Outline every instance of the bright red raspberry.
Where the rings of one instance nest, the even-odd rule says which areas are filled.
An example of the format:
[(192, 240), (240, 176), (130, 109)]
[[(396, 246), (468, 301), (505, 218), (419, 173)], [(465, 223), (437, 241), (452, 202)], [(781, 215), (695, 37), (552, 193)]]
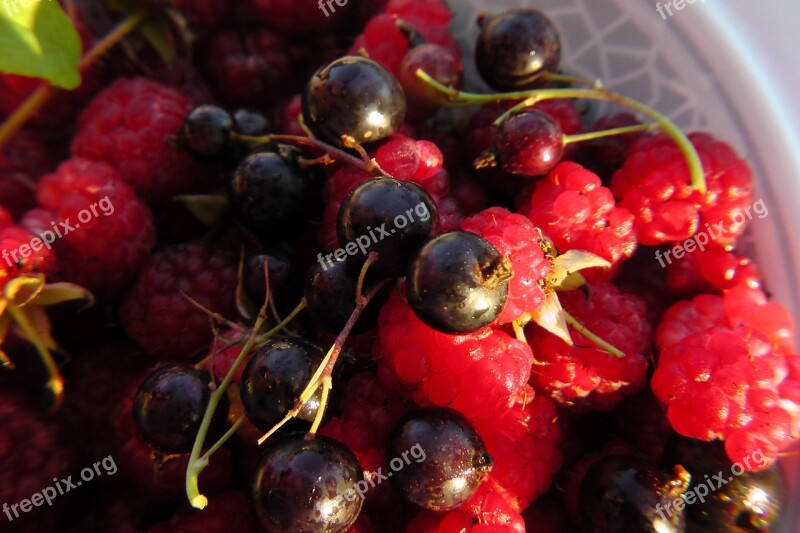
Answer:
[(612, 266), (608, 269), (594, 268), (582, 272), (589, 280), (610, 280), (617, 271), (621, 262), (631, 257), (637, 246), (633, 215), (626, 209), (617, 206), (611, 191), (602, 185), (597, 175), (572, 162), (561, 162), (545, 178), (537, 182), (531, 198), (527, 214), (531, 221), (549, 237), (561, 254), (569, 250), (584, 250), (595, 254), (610, 262)]
[(221, 531), (234, 531), (244, 533), (257, 533), (261, 531), (252, 510), (250, 499), (242, 492), (231, 491), (215, 495), (209, 499), (208, 506), (200, 511), (186, 505), (167, 520), (148, 529), (148, 533), (207, 533)]
[(386, 6), (386, 12), (396, 18), (401, 19), (419, 33), (426, 42), (437, 44), (448, 48), (460, 59), (461, 51), (451, 34), (449, 30), (451, 19), (451, 12), (444, 0), (390, 0)]
[(470, 419), (490, 416), (506, 406), (514, 395), (523, 389), (529, 376), (533, 357), (529, 346), (511, 337), (503, 331), (486, 328), (467, 335), (450, 335), (436, 331), (419, 320), (406, 302), (395, 293), (383, 307), (379, 316), (379, 337), (374, 354), (379, 366), (379, 376), (384, 385), (401, 389), (409, 393), (418, 405), (448, 407), (460, 412)]
[(35, 182), (43, 174), (51, 170), (53, 165), (51, 157), (44, 143), (33, 133), (24, 130), (16, 133), (0, 153), (0, 204), (8, 209), (14, 217), (18, 217), (28, 209), (35, 205)]
[(351, 47), (350, 54), (357, 54), (362, 49), (366, 50), (370, 58), (378, 62), (392, 73), (396, 73), (409, 46), (408, 38), (397, 25), (397, 19), (386, 12), (372, 18), (365, 26), (362, 34)]
[(167, 247), (154, 255), (124, 299), (120, 310), (121, 320), (127, 334), (152, 356), (161, 359), (190, 361), (203, 350), (208, 348), (213, 336), (208, 320), (208, 315), (187, 300), (186, 295), (207, 309), (228, 317), (236, 314), (235, 297), (237, 282), (237, 262), (231, 253), (213, 250), (201, 243), (189, 243)]
[(113, 167), (103, 163), (81, 158), (72, 158), (61, 164), (54, 173), (44, 176), (38, 184), (37, 200), (41, 208), (30, 211), (21, 223), (33, 232), (52, 242), (62, 268), (61, 277), (93, 290), (111, 293), (129, 284), (148, 261), (155, 239), (151, 211), (143, 201), (139, 200)]
[[(706, 249), (684, 254), (682, 259), (672, 260), (667, 256), (666, 272), (668, 289), (674, 294), (690, 296), (705, 292), (723, 291), (741, 285), (756, 289), (762, 287), (761, 276), (755, 263), (750, 259), (724, 247), (716, 244), (710, 244)], [(662, 253), (659, 261), (664, 263), (665, 257)]]
[[(2, 259), (0, 259), (0, 292), (12, 278), (25, 274), (42, 274), (47, 276), (56, 270), (56, 254), (48, 247), (43, 246), (41, 239), (37, 239), (36, 235), (20, 227), (13, 225), (8, 225), (0, 229), (0, 251), (2, 251)], [(6, 216), (11, 217), (4, 210)], [(39, 242), (33, 242), (35, 238)]]
[(650, 344), (651, 327), (646, 318), (645, 303), (635, 296), (621, 292), (612, 283), (602, 282), (587, 285), (588, 295), (580, 290), (560, 292), (559, 297), (563, 307), (590, 331), (623, 352), (625, 357), (619, 358), (602, 350), (571, 328), (570, 333), (574, 346), (568, 346), (564, 341), (540, 328), (528, 329), (528, 337), (536, 358), (532, 374), (532, 383), (537, 392), (549, 396), (560, 405), (578, 410), (609, 410), (616, 406), (624, 396), (637, 392), (645, 383)]
[(620, 206), (629, 210), (635, 217), (635, 227), (639, 242), (648, 245), (656, 245), (672, 241), (682, 241), (699, 232), (706, 232), (712, 241), (722, 244), (732, 244), (743, 232), (747, 222), (752, 216), (752, 173), (746, 162), (739, 158), (730, 146), (706, 134), (696, 133), (689, 136), (701, 159), (705, 173), (708, 191), (704, 196), (691, 187), (688, 167), (685, 158), (676, 145), (665, 133), (640, 139), (631, 150), (622, 168), (615, 173), (612, 180), (612, 190), (620, 202)]
[(193, 102), (176, 89), (146, 78), (118, 79), (96, 96), (80, 115), (71, 149), (75, 156), (107, 163), (118, 170), (123, 180), (140, 195), (150, 199), (163, 199), (204, 185), (210, 176), (209, 169), (197, 163), (186, 153), (171, 145), (167, 139), (177, 133), (187, 113), (193, 106)]
[(530, 220), (522, 215), (512, 213), (501, 207), (491, 207), (480, 212), (464, 221), (461, 229), (481, 235), (494, 245), (499, 251), (511, 261), (514, 275), (509, 282), (508, 297), (504, 308), (498, 318), (499, 323), (509, 323), (536, 309), (541, 303), (545, 296), (544, 284), (552, 266), (551, 260), (545, 255), (541, 246), (542, 238), (540, 233)]

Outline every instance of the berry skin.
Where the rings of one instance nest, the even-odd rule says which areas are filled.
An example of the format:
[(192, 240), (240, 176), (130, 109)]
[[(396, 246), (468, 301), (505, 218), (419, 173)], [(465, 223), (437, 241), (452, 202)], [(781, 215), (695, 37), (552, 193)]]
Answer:
[(408, 267), (406, 286), (406, 294), (409, 304), (420, 319), (433, 328), (446, 333), (469, 333), (491, 324), (501, 312), (506, 301), (508, 292), (508, 281), (513, 275), (510, 263), (489, 241), (472, 233), (457, 230), (437, 235), (427, 242), (414, 257)]
[(386, 455), (395, 458), (408, 451), (415, 452), (415, 461), (411, 461), (402, 468), (394, 471), (393, 483), (408, 500), (424, 508), (437, 511), (454, 509), (461, 506), (473, 495), (492, 467), (492, 459), (486, 451), (484, 444), (471, 424), (459, 413), (448, 409), (430, 408), (412, 413), (397, 427), (389, 438)]
[(724, 245), (732, 244), (745, 229), (747, 220), (752, 217), (753, 200), (752, 173), (745, 161), (739, 158), (730, 146), (706, 134), (696, 133), (689, 136), (700, 156), (706, 176), (708, 191), (704, 196), (691, 188), (688, 167), (684, 157), (672, 140), (664, 134), (641, 138), (632, 148), (622, 168), (614, 174), (611, 187), (621, 206), (634, 215), (638, 242), (647, 245), (657, 245), (668, 242), (684, 240), (699, 232), (705, 232), (711, 241)]
[(399, 128), (404, 119), (406, 102), (401, 86), (389, 71), (374, 61), (360, 56), (345, 56), (330, 63), (319, 70), (311, 77), (303, 93), (303, 116), (306, 126), (319, 137), (335, 145), (340, 145), (342, 136), (348, 135), (360, 143), (370, 143), (389, 137)]
[(192, 102), (176, 89), (145, 78), (118, 79), (96, 96), (80, 115), (71, 148), (73, 155), (106, 163), (116, 168), (124, 181), (140, 195), (149, 199), (162, 199), (197, 188), (205, 183), (209, 176), (208, 170), (192, 160), (189, 155), (167, 143), (167, 138), (178, 133), (184, 119), (192, 107)]
[(557, 31), (550, 20), (540, 11), (532, 9), (517, 9), (506, 11), (494, 16), (485, 16), (479, 22), (481, 28), (476, 45), (475, 58), (478, 70), (484, 80), (496, 89), (509, 91), (530, 88), (537, 85), (537, 76), (544, 72), (554, 72), (558, 67), (561, 54), (561, 42)]
[(512, 174), (524, 176), (539, 176), (547, 173), (560, 161), (564, 152), (564, 136), (556, 121), (543, 112), (532, 109), (516, 111), (503, 120), (495, 132), (491, 151), (475, 162), (479, 168), (485, 164), (498, 164), (503, 170)]
[(256, 470), (252, 492), (256, 513), (263, 528), (271, 532), (313, 533), (319, 531), (344, 532), (357, 520), (363, 501), (354, 490), (356, 483), (363, 480), (363, 473), (354, 455), (343, 445), (337, 441), (324, 436), (317, 436), (308, 442), (302, 438), (294, 438), (275, 445), (266, 452)]
[(397, 77), (404, 90), (409, 106), (409, 114), (423, 118), (431, 115), (436, 111), (441, 100), (441, 95), (420, 79), (416, 74), (417, 70), (421, 69), (442, 85), (456, 89), (461, 89), (463, 74), (463, 67), (459, 58), (448, 49), (442, 46), (430, 43), (426, 43), (414, 47), (406, 53), (397, 70)]
[(761, 277), (757, 267), (752, 260), (724, 247), (711, 243), (705, 250), (697, 250), (692, 253), (687, 253), (683, 258), (672, 261), (666, 265), (667, 287), (672, 293), (689, 297), (705, 292), (724, 291), (739, 285), (744, 285), (750, 288), (757, 289), (762, 287)]
[(191, 110), (184, 120), (178, 135), (178, 143), (188, 151), (197, 159), (202, 162), (211, 162), (227, 148), (231, 140), (231, 133), (234, 128), (234, 121), (230, 114), (225, 110), (217, 106), (209, 105), (201, 105)]
[(561, 292), (559, 297), (564, 308), (588, 329), (625, 353), (621, 359), (603, 351), (570, 328), (570, 334), (575, 345), (569, 346), (559, 338), (539, 328), (528, 330), (529, 340), (536, 356), (532, 382), (537, 392), (547, 395), (559, 404), (581, 411), (590, 410), (608, 410), (616, 406), (624, 396), (635, 393), (645, 384), (650, 342), (650, 326), (645, 317), (646, 308), (644, 302), (634, 295), (622, 293), (612, 283), (591, 283), (587, 287), (588, 296), (580, 290)]
[[(211, 393), (208, 374), (187, 365), (171, 364), (156, 369), (141, 384), (134, 398), (133, 414), (137, 427), (145, 440), (155, 448), (165, 454), (182, 453), (190, 452), (208, 404)], [(215, 413), (212, 434), (220, 437), (227, 411), (227, 401)], [(208, 442), (213, 442), (214, 436), (210, 436)]]
[(44, 239), (55, 237), (53, 245), (63, 271), (60, 277), (94, 290), (113, 292), (129, 284), (146, 264), (155, 240), (151, 211), (122, 180), (119, 173), (110, 165), (81, 158), (72, 158), (61, 164), (56, 171), (43, 177), (38, 184), (37, 200), (41, 208), (30, 211), (23, 219), (21, 224)]
[(508, 284), (508, 297), (504, 308), (498, 318), (499, 323), (507, 324), (537, 308), (545, 297), (544, 283), (552, 268), (551, 260), (544, 254), (541, 246), (542, 242), (541, 234), (528, 219), (521, 215), (511, 213), (506, 209), (498, 207), (491, 207), (480, 212), (464, 221), (462, 229), (482, 236), (498, 249), (500, 253), (510, 261), (514, 274)]
[(637, 246), (633, 215), (628, 210), (616, 205), (611, 191), (602, 185), (599, 177), (575, 163), (565, 162), (555, 167), (545, 178), (537, 182), (531, 198), (527, 214), (531, 221), (549, 237), (561, 254), (569, 250), (584, 250), (595, 254), (610, 262), (612, 266), (608, 269), (595, 268), (583, 272), (590, 280), (610, 280), (622, 262), (632, 256)]
[(152, 356), (160, 359), (190, 361), (210, 344), (213, 336), (208, 321), (208, 316), (185, 298), (184, 293), (206, 308), (224, 316), (235, 316), (236, 308), (234, 299), (237, 281), (237, 268), (235, 258), (230, 253), (213, 251), (203, 244), (190, 243), (167, 247), (154, 255), (124, 299), (120, 311), (121, 320), (127, 334)]

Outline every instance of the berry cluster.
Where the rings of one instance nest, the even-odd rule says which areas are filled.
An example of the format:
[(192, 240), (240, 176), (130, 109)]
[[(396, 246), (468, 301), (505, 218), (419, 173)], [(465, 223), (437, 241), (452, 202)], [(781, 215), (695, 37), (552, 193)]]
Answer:
[[(86, 49), (80, 89), (57, 94), (34, 79), (0, 72), (0, 497), (21, 506), (46, 485), (109, 456), (120, 469), (10, 523), (14, 531), (110, 531), (439, 532), (769, 530), (788, 501), (778, 458), (800, 438), (800, 366), (789, 312), (773, 301), (741, 238), (751, 217), (768, 211), (755, 196), (752, 171), (730, 145), (705, 133), (687, 135), (654, 109), (561, 71), (562, 35), (544, 12), (530, 8), (480, 16), (474, 61), (491, 94), (465, 92), (462, 53), (449, 29), (453, 14), (444, 0), (265, 0), (227, 1), (122, 3), (134, 13), (106, 38), (94, 33), (120, 13), (65, 3)], [(715, 497), (684, 508), (674, 503), (706, 488), (704, 477), (741, 465), (737, 481), (716, 488)], [(575, 101), (606, 100), (626, 109), (590, 123)], [(97, 57), (145, 22), (141, 34), (98, 64)]]

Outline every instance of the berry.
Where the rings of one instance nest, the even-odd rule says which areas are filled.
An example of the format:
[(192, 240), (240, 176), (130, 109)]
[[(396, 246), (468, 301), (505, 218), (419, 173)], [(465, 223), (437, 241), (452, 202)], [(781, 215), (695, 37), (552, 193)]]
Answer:
[[(325, 355), (324, 350), (303, 338), (270, 338), (250, 359), (242, 374), (240, 385), (240, 396), (249, 420), (262, 431), (268, 431), (284, 417), (295, 404)], [(307, 403), (298, 415), (300, 419), (312, 422), (316, 413), (313, 401)]]
[(109, 164), (117, 170), (124, 181), (140, 195), (150, 199), (163, 199), (204, 185), (209, 177), (208, 171), (192, 160), (190, 156), (166, 142), (167, 138), (178, 133), (185, 117), (192, 107), (192, 102), (176, 89), (145, 78), (118, 79), (96, 96), (80, 115), (71, 148), (73, 155)]
[(542, 72), (553, 72), (558, 68), (561, 52), (561, 44), (559, 34), (549, 19), (540, 11), (532, 9), (515, 9), (493, 16), (486, 16), (479, 20), (480, 30), (475, 51), (475, 58), (479, 73), (487, 83), (499, 90), (515, 90), (535, 87), (538, 77)]
[(569, 346), (561, 339), (539, 328), (528, 330), (529, 340), (538, 361), (533, 373), (533, 384), (537, 391), (550, 397), (559, 404), (581, 410), (608, 410), (616, 406), (624, 395), (634, 394), (645, 384), (650, 342), (650, 326), (646, 319), (644, 302), (634, 295), (623, 293), (610, 283), (596, 283), (587, 285), (587, 291), (565, 291), (559, 295), (563, 307), (589, 330), (622, 351), (624, 356), (619, 358), (605, 352), (571, 329), (570, 335), (575, 345)]
[(575, 163), (565, 162), (555, 167), (546, 178), (537, 182), (531, 198), (527, 215), (536, 226), (541, 228), (561, 253), (571, 250), (585, 250), (609, 261), (612, 266), (608, 269), (594, 268), (583, 273), (591, 280), (608, 280), (616, 273), (621, 263), (632, 256), (637, 246), (633, 215), (625, 209), (616, 205), (611, 191), (602, 185), (599, 177)]
[(273, 532), (311, 533), (319, 531), (344, 532), (357, 520), (363, 501), (357, 495), (353, 487), (363, 479), (363, 473), (354, 455), (338, 441), (322, 436), (318, 436), (309, 441), (299, 438), (291, 439), (275, 445), (262, 457), (256, 470), (252, 491), (256, 513), (263, 529)]
[(163, 521), (148, 529), (148, 533), (172, 533), (177, 531), (183, 533), (200, 533), (231, 530), (240, 533), (259, 533), (260, 529), (258, 525), (247, 496), (241, 492), (231, 491), (215, 495), (209, 502), (208, 506), (201, 511), (185, 508), (178, 511), (168, 520)]
[(47, 146), (33, 133), (23, 130), (17, 132), (0, 152), (0, 204), (10, 211), (14, 217), (18, 217), (26, 210), (35, 205), (35, 181), (43, 174), (52, 169), (53, 164)]
[(404, 120), (405, 112), (405, 99), (401, 86), (389, 71), (374, 61), (358, 56), (345, 56), (323, 67), (312, 76), (305, 88), (303, 95), (303, 116), (305, 124), (315, 135), (335, 145), (340, 145), (345, 134), (360, 143), (374, 142), (389, 136), (397, 130)]
[(229, 113), (220, 107), (211, 105), (201, 105), (191, 110), (184, 120), (178, 134), (178, 143), (192, 154), (197, 160), (211, 162), (227, 148), (231, 140), (230, 136), (234, 126), (233, 119)]
[(160, 359), (181, 360), (186, 361), (191, 360), (211, 343), (212, 337), (207, 314), (190, 303), (184, 295), (189, 296), (205, 308), (225, 316), (234, 316), (236, 311), (234, 296), (236, 292), (237, 276), (236, 262), (233, 256), (225, 252), (216, 252), (204, 245), (195, 242), (167, 247), (154, 255), (124, 299), (120, 309), (121, 320), (127, 334), (152, 356)]
[[(191, 449), (210, 399), (209, 375), (188, 365), (170, 364), (159, 368), (150, 374), (141, 384), (134, 398), (134, 418), (143, 438), (155, 448), (164, 453), (188, 453)], [(215, 413), (214, 425), (218, 434), (224, 423), (228, 405), (224, 403)]]
[[(675, 294), (691, 297), (703, 292), (725, 291), (739, 285), (743, 285), (755, 289), (762, 287), (761, 277), (757, 267), (752, 260), (724, 247), (712, 243), (705, 249), (685, 254), (683, 258), (674, 260), (667, 256), (666, 261), (667, 288)], [(662, 253), (659, 257), (663, 263), (665, 257)]]
[(291, 34), (320, 32), (331, 29), (337, 22), (346, 16), (349, 6), (345, 3), (338, 2), (324, 5), (329, 9), (323, 11), (318, 1), (310, 0), (248, 0), (243, 3), (258, 22), (282, 33)]
[(521, 215), (511, 213), (502, 207), (490, 207), (465, 220), (461, 229), (480, 235), (490, 242), (512, 265), (513, 275), (508, 284), (508, 297), (504, 307), (498, 318), (499, 322), (505, 324), (510, 323), (539, 307), (544, 299), (546, 279), (552, 269), (552, 261), (543, 250), (543, 242), (541, 234), (528, 219)]
[(44, 240), (50, 240), (63, 270), (61, 277), (93, 290), (113, 292), (129, 284), (146, 264), (155, 240), (151, 211), (122, 180), (119, 173), (113, 167), (103, 163), (80, 158), (72, 158), (61, 164), (56, 171), (43, 177), (38, 184), (37, 200), (41, 208), (30, 211), (20, 223)]
[(441, 102), (441, 95), (416, 75), (417, 70), (421, 69), (435, 80), (443, 85), (457, 90), (461, 88), (463, 76), (463, 67), (459, 58), (451, 50), (436, 44), (426, 43), (414, 47), (406, 53), (397, 70), (397, 78), (401, 85), (406, 96), (410, 110), (422, 118), (434, 113)]
[(410, 306), (423, 322), (436, 329), (448, 333), (469, 333), (491, 324), (501, 312), (505, 304), (508, 292), (508, 281), (513, 274), (510, 262), (487, 240), (477, 235), (462, 231), (452, 231), (434, 237), (423, 246), (408, 267), (406, 294)]
[(475, 429), (460, 413), (446, 409), (432, 408), (415, 412), (408, 416), (390, 436), (387, 449), (387, 457), (396, 458), (414, 448), (421, 449), (422, 460), (407, 463), (400, 469), (395, 470), (392, 481), (405, 498), (422, 507), (436, 511), (453, 509), (462, 505), (472, 496), (492, 467), (492, 461)]
[(739, 158), (730, 146), (706, 134), (695, 133), (689, 137), (700, 155), (706, 178), (708, 192), (704, 195), (691, 188), (688, 168), (685, 158), (673, 141), (664, 134), (642, 138), (633, 146), (622, 168), (614, 174), (611, 187), (616, 197), (620, 199), (619, 205), (634, 215), (638, 242), (643, 244), (654, 245), (687, 239), (696, 233), (703, 232), (714, 242), (723, 245), (732, 244), (745, 229), (747, 220), (752, 217), (753, 203), (752, 173), (746, 162)]
[(175, 0), (175, 5), (191, 24), (209, 28), (215, 27), (223, 23), (229, 14), (233, 6), (226, 2), (217, 2), (213, 0)]
[(378, 258), (370, 269), (384, 276), (399, 276), (404, 272), (411, 257), (423, 244), (431, 234), (438, 214), (433, 200), (425, 190), (413, 183), (387, 178), (376, 178), (364, 182), (351, 191), (344, 200), (338, 213), (337, 230), (339, 242), (348, 247), (352, 244), (352, 254), (355, 266), (363, 263), (371, 252), (378, 252)]
[(536, 176), (546, 174), (561, 160), (564, 150), (564, 136), (555, 120), (543, 112), (531, 109), (514, 112), (502, 121), (494, 135), (492, 150), (475, 162), (478, 168), (486, 164), (499, 164), (504, 171), (521, 176)]
[[(602, 177), (604, 182), (608, 182), (615, 171), (623, 165), (631, 147), (639, 139), (644, 136), (645, 132), (632, 132), (627, 134), (610, 136), (585, 141), (578, 144), (579, 150), (577, 159), (583, 166)], [(621, 112), (602, 117), (587, 128), (586, 132), (594, 132), (642, 124), (634, 115), (627, 112)]]
[[(8, 225), (0, 229), (0, 248), (3, 252), (3, 259), (0, 263), (0, 292), (10, 280), (24, 274), (42, 274), (46, 276), (56, 269), (56, 257), (51, 248), (42, 246), (41, 239), (37, 239), (34, 234), (20, 227), (13, 225)], [(38, 240), (38, 251), (31, 244), (33, 239)], [(10, 218), (10, 214), (3, 209), (5, 215)]]

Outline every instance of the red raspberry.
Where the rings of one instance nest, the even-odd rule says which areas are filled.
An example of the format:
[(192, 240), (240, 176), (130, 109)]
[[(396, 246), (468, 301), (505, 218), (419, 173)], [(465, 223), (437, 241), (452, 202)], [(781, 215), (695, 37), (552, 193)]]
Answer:
[[(635, 132), (622, 135), (616, 135), (578, 143), (578, 150), (577, 159), (582, 165), (601, 176), (605, 182), (610, 179), (613, 173), (623, 165), (630, 149), (637, 140), (644, 136), (644, 132)], [(615, 114), (602, 117), (586, 129), (588, 133), (641, 124), (634, 114), (626, 112), (620, 112)]]
[(396, 73), (409, 46), (409, 39), (400, 29), (396, 23), (397, 19), (389, 14), (383, 13), (371, 19), (365, 27), (362, 34), (355, 42), (350, 50), (350, 54), (357, 54), (362, 49), (366, 50), (369, 57), (379, 63), (392, 73)]
[(386, 7), (386, 12), (396, 18), (402, 19), (421, 35), (425, 42), (433, 43), (450, 49), (460, 59), (461, 51), (450, 33), (449, 28), (451, 20), (451, 11), (443, 0), (390, 0)]
[[(219, 332), (218, 336), (214, 340), (209, 351), (210, 361), (210, 369), (217, 383), (223, 381), (241, 352), (243, 346), (246, 341), (246, 333), (229, 328), (226, 328)], [(232, 379), (232, 383), (239, 383), (245, 366), (250, 359), (255, 351), (251, 350), (237, 370)]]
[(564, 504), (558, 498), (551, 496), (536, 500), (524, 511), (522, 515), (525, 521), (526, 530), (539, 533), (560, 533), (577, 530)]
[[(0, 229), (0, 249), (2, 253), (2, 259), (0, 259), (0, 292), (10, 280), (22, 274), (43, 274), (47, 276), (56, 269), (56, 255), (50, 248), (42, 246), (42, 242), (40, 238), (37, 243), (31, 244), (33, 240), (37, 238), (36, 235), (18, 226), (8, 225)], [(3, 218), (10, 219), (10, 214), (3, 209)], [(39, 246), (38, 251), (33, 247)]]
[(498, 323), (509, 323), (536, 309), (545, 297), (544, 283), (552, 267), (551, 261), (545, 256), (541, 246), (541, 235), (531, 222), (524, 216), (511, 213), (506, 209), (498, 207), (491, 207), (465, 220), (461, 229), (481, 235), (494, 245), (499, 251), (511, 261), (514, 274), (509, 283), (508, 296), (505, 306), (498, 318)]
[(457, 198), (450, 196), (446, 196), (439, 201), (438, 212), (439, 219), (438, 221), (437, 232), (443, 232), (459, 229), (462, 225), (467, 217), (465, 210), (461, 203)]
[(31, 210), (24, 218), (22, 224), (33, 232), (55, 241), (53, 245), (63, 270), (62, 277), (91, 289), (112, 292), (130, 283), (147, 262), (155, 240), (151, 211), (122, 180), (114, 168), (106, 164), (80, 158), (72, 158), (61, 164), (54, 173), (44, 176), (38, 184), (37, 199), (42, 209)]
[(230, 12), (233, 4), (226, 2), (220, 2), (213, 0), (175, 0), (175, 5), (190, 23), (208, 28), (218, 26), (223, 23)]
[(35, 134), (24, 130), (16, 133), (0, 153), (0, 205), (4, 206), (11, 212), (14, 217), (18, 217), (28, 209), (35, 205), (35, 182), (43, 174), (52, 169), (52, 161), (46, 146)]
[(379, 366), (379, 375), (383, 384), (392, 387), (397, 387), (410, 393), (415, 402), (420, 405), (449, 407), (460, 412), (470, 419), (490, 416), (509, 404), (510, 399), (523, 388), (530, 375), (532, 356), (529, 346), (511, 337), (503, 331), (486, 328), (467, 335), (450, 335), (436, 331), (419, 320), (409, 306), (395, 292), (379, 314), (379, 337), (374, 354)]
[(748, 219), (753, 217), (750, 211), (753, 195), (751, 171), (745, 162), (739, 158), (730, 146), (706, 134), (698, 133), (689, 136), (701, 158), (709, 191), (704, 195), (691, 188), (688, 166), (677, 146), (665, 133), (643, 138), (634, 145), (622, 168), (615, 173), (612, 180), (612, 190), (620, 200), (620, 206), (629, 210), (634, 216), (638, 240), (643, 244), (654, 245), (687, 239), (698, 232), (706, 232), (713, 242), (731, 245), (744, 230)]
[(145, 78), (118, 79), (100, 93), (81, 113), (71, 148), (73, 155), (107, 163), (115, 167), (123, 178), (138, 194), (151, 199), (160, 199), (191, 190), (205, 183), (210, 176), (209, 169), (198, 164), (186, 153), (168, 144), (167, 138), (176, 134), (193, 103), (176, 89)]
[(244, 4), (258, 21), (276, 31), (287, 34), (319, 32), (331, 29), (342, 19), (347, 16), (348, 4), (342, 5), (338, 2), (324, 2), (326, 8), (325, 12), (320, 6), (319, 0), (247, 0)]
[[(761, 277), (757, 267), (750, 259), (716, 244), (711, 244), (704, 250), (698, 250), (692, 253), (687, 253), (683, 258), (672, 261), (667, 257), (668, 262), (666, 266), (667, 284), (668, 289), (674, 294), (691, 296), (704, 292), (724, 291), (738, 285), (744, 285), (754, 289), (762, 287)], [(663, 263), (663, 253), (660, 257)]]
[(120, 311), (122, 323), (128, 335), (147, 351), (151, 356), (161, 359), (190, 361), (202, 350), (208, 347), (213, 337), (207, 314), (190, 303), (183, 295), (187, 295), (207, 309), (225, 316), (234, 316), (236, 311), (235, 298), (237, 279), (237, 264), (232, 254), (213, 250), (200, 243), (187, 243), (168, 247), (154, 255), (124, 299)]
[(646, 319), (645, 305), (637, 296), (623, 293), (610, 283), (594, 283), (588, 285), (588, 296), (582, 291), (565, 291), (559, 295), (563, 307), (589, 330), (622, 351), (625, 355), (619, 358), (605, 352), (576, 332), (570, 331), (575, 346), (568, 346), (564, 341), (540, 328), (528, 330), (530, 343), (536, 354), (532, 382), (537, 391), (550, 397), (559, 404), (579, 410), (608, 410), (616, 406), (624, 396), (635, 393), (645, 384), (650, 342), (651, 327)]
[(261, 531), (252, 510), (249, 498), (244, 493), (233, 491), (215, 495), (210, 499), (207, 507), (200, 511), (186, 506), (174, 514), (171, 518), (148, 529), (148, 533), (203, 533), (227, 531), (234, 531), (244, 533), (257, 533)]
[(622, 261), (632, 257), (637, 245), (632, 214), (625, 209), (616, 206), (613, 195), (610, 190), (602, 186), (598, 176), (575, 163), (562, 162), (551, 171), (546, 178), (537, 182), (530, 200), (528, 216), (535, 225), (542, 229), (561, 253), (572, 249), (589, 251), (613, 264), (610, 269), (594, 268), (582, 272), (589, 280), (607, 280), (613, 277)]

